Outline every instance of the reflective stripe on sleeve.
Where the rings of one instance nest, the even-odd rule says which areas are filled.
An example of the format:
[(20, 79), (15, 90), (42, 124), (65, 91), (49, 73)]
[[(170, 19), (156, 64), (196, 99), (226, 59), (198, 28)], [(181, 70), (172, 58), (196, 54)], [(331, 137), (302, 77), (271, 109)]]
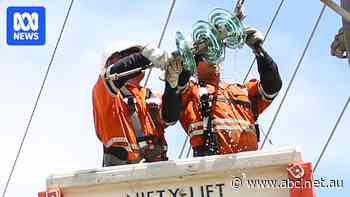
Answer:
[(266, 93), (261, 84), (260, 82), (258, 85), (258, 92), (262, 95), (264, 99), (270, 102), (277, 96), (279, 92), (278, 92), (271, 94)]

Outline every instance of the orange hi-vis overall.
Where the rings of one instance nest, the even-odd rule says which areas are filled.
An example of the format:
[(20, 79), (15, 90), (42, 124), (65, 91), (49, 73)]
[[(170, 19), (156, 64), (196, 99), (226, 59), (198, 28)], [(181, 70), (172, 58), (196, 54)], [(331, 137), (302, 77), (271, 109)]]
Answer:
[(204, 87), (212, 100), (215, 94), (216, 98), (212, 108), (211, 115), (212, 120), (211, 124), (212, 128), (212, 132), (216, 133), (218, 137), (218, 154), (237, 153), (237, 152), (255, 150), (257, 149), (257, 138), (255, 126), (255, 119), (252, 108), (252, 98), (256, 98), (255, 102), (257, 111), (257, 115), (261, 113), (268, 107), (271, 102), (268, 98), (264, 97), (261, 91), (263, 91), (258, 80), (252, 80), (242, 85), (220, 82), (215, 93), (216, 85), (206, 84), (201, 88), (197, 82), (191, 80), (188, 84), (187, 88), (183, 91), (181, 98), (183, 105), (183, 109), (180, 120), (182, 126), (190, 137), (190, 141), (193, 148), (203, 146), (204, 142), (204, 126), (203, 117), (201, 114), (201, 106), (200, 95), (203, 87)]
[[(100, 77), (93, 88), (93, 110), (95, 127), (97, 136), (106, 148), (113, 147), (121, 147), (128, 151), (128, 160), (133, 161), (139, 158), (140, 151), (137, 139), (129, 113), (128, 104), (119, 91), (114, 97), (109, 93)], [(133, 95), (136, 100), (136, 110), (139, 117), (141, 129), (144, 135), (155, 137), (159, 140), (166, 152), (166, 142), (164, 136), (164, 127), (161, 123), (160, 118), (160, 106), (161, 98), (147, 98), (147, 94), (148, 90), (139, 86), (134, 86), (128, 83), (124, 85)], [(158, 103), (158, 121), (153, 121), (149, 106), (150, 102), (154, 103)], [(153, 141), (148, 143), (154, 143)]]

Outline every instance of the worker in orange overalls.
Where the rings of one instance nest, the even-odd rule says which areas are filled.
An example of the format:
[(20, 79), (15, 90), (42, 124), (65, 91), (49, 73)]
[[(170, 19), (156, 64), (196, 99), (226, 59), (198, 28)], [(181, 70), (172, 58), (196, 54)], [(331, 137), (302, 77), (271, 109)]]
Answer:
[[(99, 139), (103, 144), (103, 166), (109, 166), (131, 164), (140, 162), (142, 160), (149, 162), (167, 160), (167, 144), (164, 135), (164, 129), (167, 125), (172, 124), (172, 120), (165, 121), (161, 116), (161, 97), (154, 94), (147, 88), (141, 87), (140, 83), (144, 76), (144, 72), (141, 71), (120, 77), (114, 77), (118, 74), (148, 65), (153, 62), (159, 68), (168, 63), (168, 54), (158, 53), (155, 49), (148, 47), (144, 48), (136, 44), (129, 41), (119, 41), (114, 43), (105, 51), (102, 63), (102, 71), (93, 89), (93, 111), (96, 133)], [(178, 74), (170, 69), (167, 70), (166, 80), (173, 84), (172, 79), (178, 79)], [(165, 96), (174, 97), (172, 95), (165, 92)], [(172, 102), (171, 98), (166, 101)]]
[(273, 60), (262, 47), (263, 37), (262, 33), (253, 28), (246, 28), (247, 35), (246, 44), (252, 49), (257, 59), (258, 69), (260, 76), (260, 80), (253, 79), (246, 83), (242, 84), (232, 84), (224, 82), (220, 78), (220, 65), (209, 64), (204, 57), (200, 55), (196, 55), (198, 80), (189, 80), (191, 75), (189, 71), (183, 70), (179, 78), (177, 90), (182, 107), (169, 112), (177, 117), (180, 121), (182, 126), (190, 138), (190, 142), (193, 149), (194, 157), (221, 154), (235, 153), (243, 151), (248, 151), (257, 150), (260, 136), (257, 123), (258, 116), (267, 108), (278, 93), (282, 85), (277, 66)]

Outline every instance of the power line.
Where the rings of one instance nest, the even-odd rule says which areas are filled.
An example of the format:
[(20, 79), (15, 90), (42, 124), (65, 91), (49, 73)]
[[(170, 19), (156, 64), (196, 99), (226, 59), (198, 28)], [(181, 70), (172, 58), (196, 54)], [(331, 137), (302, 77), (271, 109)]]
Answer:
[[(262, 126), (259, 126), (259, 129), (261, 133), (265, 136), (266, 136), (266, 134), (263, 129)], [(269, 137), (268, 140), (271, 145), (273, 145), (273, 143), (271, 139)]]
[(333, 137), (336, 130), (346, 110), (349, 104), (350, 100), (350, 96), (349, 96), (346, 103), (345, 104), (335, 124), (326, 142), (326, 143), (323, 148), (320, 155), (319, 156), (313, 170), (315, 172), (328, 146)]
[(233, 75), (238, 67), (237, 64), (238, 66), (238, 50), (240, 49), (235, 49), (234, 51), (234, 55), (232, 69)]
[[(278, 7), (270, 24), (265, 34), (263, 42), (265, 42), (265, 41), (267, 38), (272, 28), (273, 24), (274, 24), (276, 19), (277, 19), (277, 15), (278, 16), (281, 9), (285, 1), (286, 0), (281, 0), (281, 1)], [(243, 83), (246, 82), (247, 79), (255, 63), (256, 59), (256, 58), (255, 56), (244, 78)]]
[(320, 13), (314, 26), (311, 34), (303, 51), (303, 52), (293, 73), (291, 80), (290, 80), (286, 90), (279, 105), (271, 123), (266, 136), (265, 136), (264, 140), (260, 149), (262, 149), (264, 146), (268, 137), (270, 134), (276, 120), (283, 104), (291, 87), (293, 83), (297, 73), (300, 67), (308, 49), (310, 45), (316, 31), (319, 25), (321, 19), (324, 13), (326, 6), (325, 4), (322, 8)]
[(28, 122), (18, 150), (14, 163), (13, 163), (11, 171), (8, 178), (4, 189), (2, 195), (2, 197), (6, 197), (5, 196), (14, 171), (22, 149), (24, 143), (30, 127), (33, 118), (39, 102), (44, 87), (55, 56), (56, 52), (62, 36), (64, 30), (73, 4), (75, 0), (71, 0), (67, 13), (65, 17), (64, 22), (60, 31), (60, 33), (57, 41), (52, 55), (48, 66), (43, 80), (38, 94), (32, 111)]
[[(171, 3), (171, 7), (168, 13), (168, 15), (166, 21), (166, 22), (163, 29), (157, 46), (159, 48), (161, 45), (167, 28), (173, 11), (176, 3), (176, 0), (173, 0), (172, 5)], [(146, 87), (149, 80), (150, 76), (152, 72), (152, 68), (151, 68), (148, 73), (144, 84), (144, 87)]]
[[(314, 173), (316, 171), (317, 167), (318, 167), (321, 160), (330, 142), (333, 137), (336, 130), (349, 104), (350, 100), (350, 96), (349, 96), (346, 103), (345, 104), (335, 124), (326, 142), (326, 143), (323, 148), (320, 155), (319, 156), (313, 169)], [(348, 65), (350, 69), (350, 62)]]
[(192, 149), (191, 144), (190, 144), (187, 151), (186, 158), (189, 158), (191, 150)]
[(184, 142), (178, 156), (178, 159), (181, 159), (183, 155), (184, 151), (185, 148), (189, 137), (190, 136), (186, 135)]
[[(264, 37), (263, 42), (265, 42), (270, 33), (273, 26), (279, 14), (281, 9), (285, 2), (285, 0), (281, 0), (279, 5), (274, 15), (272, 20), (271, 21), (267, 30)], [(243, 78), (243, 83), (245, 83), (254, 65), (256, 61), (256, 57), (255, 56), (246, 74), (245, 75), (244, 80)], [(268, 138), (269, 142), (271, 145), (273, 144), (271, 139)], [(263, 136), (266, 136), (264, 132), (261, 132), (265, 135)]]
[[(167, 28), (172, 14), (176, 3), (176, 0), (173, 0), (169, 11), (167, 17), (166, 22), (163, 28), (159, 41), (157, 45), (158, 49), (161, 45)], [(188, 136), (187, 135), (180, 151), (179, 156), (178, 154), (178, 159), (182, 158), (184, 151), (188, 138)], [(146, 87), (148, 83), (150, 76), (152, 72), (152, 68), (151, 68), (148, 73), (144, 84), (144, 87)]]

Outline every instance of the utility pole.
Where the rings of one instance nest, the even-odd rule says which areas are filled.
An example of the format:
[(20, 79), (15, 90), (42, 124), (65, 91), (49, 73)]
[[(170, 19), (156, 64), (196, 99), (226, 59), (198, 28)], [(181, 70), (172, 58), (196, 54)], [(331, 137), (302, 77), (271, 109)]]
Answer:
[(322, 2), (334, 11), (343, 17), (343, 19), (347, 20), (350, 24), (350, 16), (349, 9), (347, 9), (345, 5), (350, 5), (350, 2), (347, 0), (341, 0), (342, 7), (337, 4), (332, 0), (319, 0)]
[(350, 1), (348, 0), (341, 0), (341, 7), (332, 0), (319, 0), (322, 2), (342, 17), (343, 29), (345, 36), (345, 45), (347, 50), (348, 58), (348, 62), (350, 66)]
[[(343, 24), (343, 29), (345, 34), (346, 44), (347, 51), (348, 57), (348, 62), (350, 66), (350, 64), (350, 32), (350, 20), (346, 20), (346, 19), (344, 16), (342, 20)], [(348, 0), (341, 0), (341, 5), (344, 10), (349, 14), (350, 10), (350, 1)]]

